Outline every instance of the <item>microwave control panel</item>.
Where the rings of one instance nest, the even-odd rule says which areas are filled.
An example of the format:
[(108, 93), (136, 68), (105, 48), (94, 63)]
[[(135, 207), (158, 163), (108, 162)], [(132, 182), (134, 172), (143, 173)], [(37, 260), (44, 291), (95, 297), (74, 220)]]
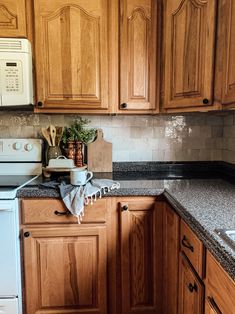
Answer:
[(8, 93), (21, 93), (23, 92), (22, 63), (21, 61), (15, 61), (3, 60), (2, 63), (2, 72), (4, 77), (2, 81), (3, 81), (5, 86), (2, 86), (3, 92)]

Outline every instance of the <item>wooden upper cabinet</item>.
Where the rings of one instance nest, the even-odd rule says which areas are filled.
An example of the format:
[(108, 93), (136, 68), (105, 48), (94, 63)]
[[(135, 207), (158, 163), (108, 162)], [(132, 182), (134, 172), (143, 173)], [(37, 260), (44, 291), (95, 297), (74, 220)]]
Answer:
[(52, 1), (42, 0), (34, 0), (35, 30), (36, 69), (37, 83), (37, 92), (38, 108), (55, 110), (82, 111), (86, 112), (103, 110), (104, 111), (108, 109), (108, 78), (109, 74), (108, 63), (108, 19), (109, 15), (108, 6), (108, 0), (96, 0), (92, 1), (76, 0), (56, 0)]
[(157, 63), (158, 41), (158, 37), (159, 31), (157, 27), (158, 6), (158, 1), (154, 0), (121, 0), (120, 3), (121, 10), (120, 23), (120, 110), (124, 111), (136, 111), (136, 112), (156, 110), (156, 104), (158, 104), (158, 88), (156, 83), (157, 75), (157, 68), (160, 65)]
[(163, 105), (164, 111), (181, 111), (190, 111), (212, 109), (213, 99), (214, 69), (215, 58), (214, 49), (216, 26), (217, 0), (166, 0), (164, 3), (164, 64)]
[(26, 37), (27, 32), (26, 31), (26, 5), (25, 0), (0, 0), (0, 37)]
[(218, 21), (217, 53), (216, 81), (216, 98), (227, 108), (231, 107), (235, 107), (235, 2), (232, 0), (219, 0)]

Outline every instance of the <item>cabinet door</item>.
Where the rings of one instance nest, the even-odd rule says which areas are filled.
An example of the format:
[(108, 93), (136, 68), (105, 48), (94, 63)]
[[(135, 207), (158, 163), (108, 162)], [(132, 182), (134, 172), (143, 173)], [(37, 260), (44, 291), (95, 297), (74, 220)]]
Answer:
[(157, 66), (159, 69), (159, 64), (157, 64), (157, 50), (159, 31), (157, 24), (157, 17), (159, 14), (158, 5), (158, 1), (154, 0), (121, 0), (120, 33), (120, 75), (121, 101), (120, 110), (124, 109), (125, 111), (142, 110), (154, 110), (158, 101), (156, 96), (157, 90), (156, 84), (157, 72)]
[(163, 266), (163, 308), (165, 314), (177, 314), (178, 294), (178, 283), (179, 249), (179, 217), (170, 206), (166, 204), (163, 211), (163, 238), (162, 242), (163, 248), (163, 258), (162, 262)]
[(217, 59), (216, 76), (216, 90), (218, 98), (224, 104), (228, 106), (235, 106), (235, 60), (234, 56), (235, 48), (235, 2), (232, 0), (219, 0), (218, 21), (219, 28), (218, 31), (217, 53), (218, 57)]
[(26, 37), (26, 23), (25, 0), (0, 0), (0, 37)]
[(157, 309), (157, 297), (156, 293), (157, 275), (157, 257), (159, 253), (156, 242), (157, 240), (157, 211), (155, 206), (153, 200), (124, 200), (119, 204), (120, 216), (121, 257), (121, 282), (122, 304), (122, 313), (125, 314), (135, 313), (142, 314), (156, 313)]
[(164, 82), (164, 109), (191, 108), (211, 107), (213, 100), (214, 59), (215, 21), (216, 23), (216, 0), (166, 0), (164, 3), (164, 49), (165, 59)]
[(54, 110), (58, 109), (71, 111), (78, 110), (88, 112), (95, 109), (108, 109), (108, 0), (97, 0), (91, 1), (75, 0), (71, 1), (67, 0), (56, 0), (52, 1), (42, 0), (34, 0), (35, 26), (36, 63), (38, 108), (44, 108)]
[(217, 310), (218, 313), (235, 314), (235, 284), (234, 280), (230, 277), (228, 275), (224, 270), (214, 258), (209, 251), (207, 251), (206, 276), (206, 296), (207, 298), (213, 306), (213, 308)]
[(185, 256), (180, 252), (179, 263), (179, 290), (178, 309), (178, 313), (183, 314), (202, 314), (203, 312), (204, 293), (204, 289), (203, 285), (196, 276), (192, 270)]
[(70, 313), (97, 313), (101, 314), (106, 313), (106, 264), (107, 260), (106, 233), (106, 226), (95, 227), (67, 226), (65, 227), (35, 228), (28, 228), (24, 230), (24, 257), (26, 313), (31, 314), (39, 313), (48, 314), (55, 313), (59, 314)]

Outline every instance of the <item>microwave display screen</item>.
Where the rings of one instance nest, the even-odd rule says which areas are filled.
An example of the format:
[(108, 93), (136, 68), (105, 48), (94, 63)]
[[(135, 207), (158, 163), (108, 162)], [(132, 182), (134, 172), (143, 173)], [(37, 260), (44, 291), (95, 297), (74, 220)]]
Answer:
[(7, 62), (6, 65), (7, 66), (17, 66), (17, 63), (14, 63), (10, 62), (12, 63)]

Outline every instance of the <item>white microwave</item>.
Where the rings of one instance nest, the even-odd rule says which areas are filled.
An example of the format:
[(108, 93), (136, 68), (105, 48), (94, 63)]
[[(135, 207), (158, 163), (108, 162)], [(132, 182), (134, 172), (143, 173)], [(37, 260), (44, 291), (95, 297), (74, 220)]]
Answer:
[(28, 39), (14, 38), (0, 38), (0, 107), (3, 106), (7, 107), (10, 106), (18, 106), (33, 105), (34, 101), (33, 89), (32, 66), (32, 58), (31, 45)]

